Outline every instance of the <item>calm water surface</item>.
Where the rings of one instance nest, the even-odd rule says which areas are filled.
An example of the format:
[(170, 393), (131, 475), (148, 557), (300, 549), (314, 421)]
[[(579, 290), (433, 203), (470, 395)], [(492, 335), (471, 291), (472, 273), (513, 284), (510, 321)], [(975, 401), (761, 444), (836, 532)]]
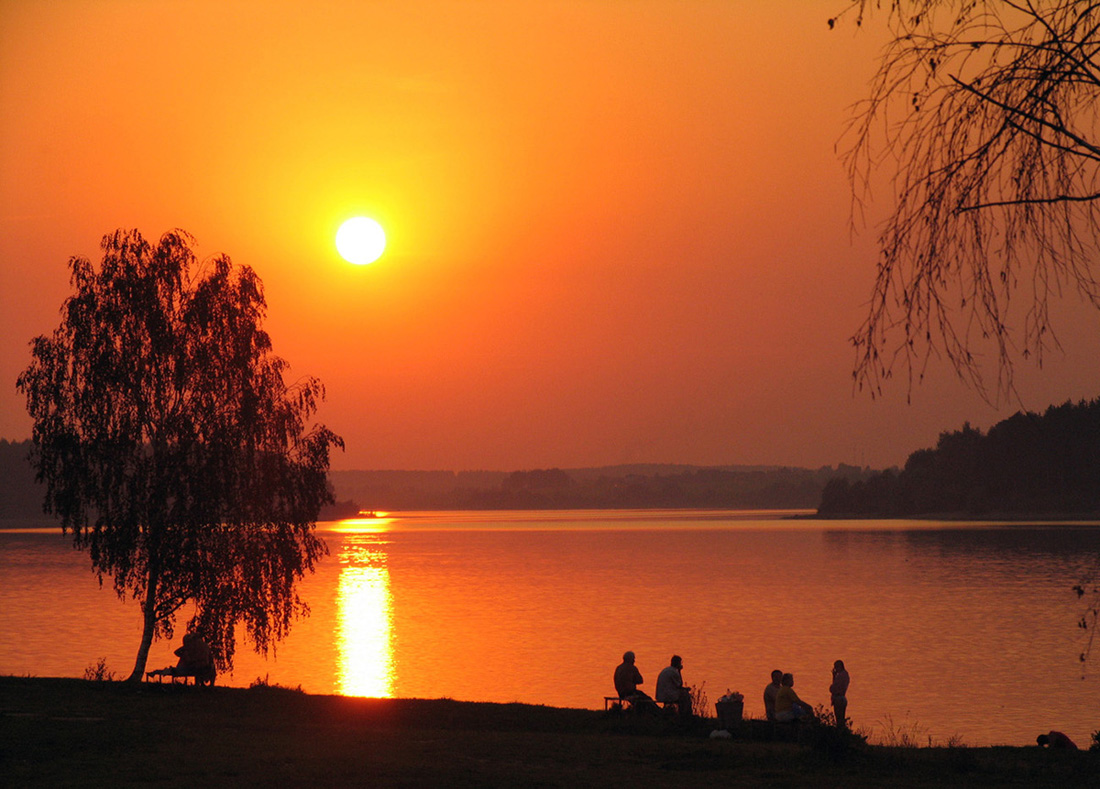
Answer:
[[(651, 695), (657, 674), (674, 652), (684, 656), (686, 683), (703, 687), (712, 702), (729, 688), (746, 694), (746, 715), (762, 716), (761, 692), (773, 667), (793, 672), (799, 694), (810, 703), (827, 703), (832, 660), (843, 658), (852, 676), (848, 716), (879, 741), (895, 732), (943, 743), (956, 736), (968, 745), (1032, 743), (1039, 732), (1060, 728), (1083, 746), (1100, 724), (1100, 688), (1096, 660), (1086, 673), (1077, 659), (1084, 642), (1075, 624), (1081, 609), (1070, 587), (1098, 563), (1100, 525), (1014, 525), (889, 521), (828, 522), (789, 520), (786, 512), (623, 512), (404, 513), (387, 518), (320, 524), (331, 553), (301, 588), (313, 612), (266, 661), (240, 645), (235, 672), (218, 682), (246, 687), (258, 678), (316, 693), (458, 699), (600, 708), (623, 650), (633, 649)], [(97, 584), (84, 554), (73, 551), (58, 530), (0, 531), (0, 674), (79, 677), (101, 657), (117, 675), (128, 675), (140, 637), (140, 609)], [(148, 668), (170, 665), (184, 628), (182, 619), (174, 641), (154, 643)]]

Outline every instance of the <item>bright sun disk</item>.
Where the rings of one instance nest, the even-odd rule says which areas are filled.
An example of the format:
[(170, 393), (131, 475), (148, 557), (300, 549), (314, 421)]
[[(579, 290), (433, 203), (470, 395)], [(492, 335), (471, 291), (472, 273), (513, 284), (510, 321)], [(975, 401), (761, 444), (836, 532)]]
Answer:
[(378, 259), (383, 253), (386, 243), (385, 232), (379, 223), (367, 217), (354, 217), (344, 222), (337, 231), (335, 242), (338, 252), (346, 261), (358, 265), (368, 264)]

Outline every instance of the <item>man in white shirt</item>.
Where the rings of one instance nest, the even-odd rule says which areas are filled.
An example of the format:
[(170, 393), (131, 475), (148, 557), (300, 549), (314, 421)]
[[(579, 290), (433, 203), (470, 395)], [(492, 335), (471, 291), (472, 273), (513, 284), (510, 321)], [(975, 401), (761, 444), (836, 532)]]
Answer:
[(682, 670), (683, 664), (680, 656), (674, 655), (671, 660), (670, 665), (664, 668), (658, 676), (656, 688), (656, 700), (660, 703), (671, 703), (677, 705), (681, 717), (689, 719), (692, 715), (692, 702), (689, 690), (684, 686), (682, 678)]

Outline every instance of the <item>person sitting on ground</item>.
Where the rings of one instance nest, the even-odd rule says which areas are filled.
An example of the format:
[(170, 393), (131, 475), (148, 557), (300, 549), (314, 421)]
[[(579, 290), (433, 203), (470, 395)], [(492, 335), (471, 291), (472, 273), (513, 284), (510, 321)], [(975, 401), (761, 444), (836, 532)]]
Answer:
[(682, 676), (682, 658), (675, 654), (671, 659), (670, 664), (661, 671), (658, 677), (656, 687), (656, 701), (665, 704), (676, 704), (681, 718), (692, 718), (692, 702), (690, 691), (684, 686)]
[(771, 721), (775, 721), (775, 707), (776, 695), (781, 687), (782, 671), (777, 669), (771, 672), (771, 682), (764, 688), (764, 703), (766, 720)]
[(649, 700), (649, 696), (636, 688), (644, 682), (643, 678), (635, 664), (635, 653), (629, 650), (623, 654), (623, 662), (617, 666), (614, 672), (614, 685), (619, 698), (623, 700), (636, 701)]
[(776, 695), (775, 714), (777, 722), (788, 722), (813, 719), (812, 707), (801, 699), (793, 689), (794, 679), (792, 673), (783, 673), (781, 680), (781, 687)]
[(1059, 731), (1051, 731), (1047, 734), (1040, 734), (1037, 738), (1037, 744), (1041, 747), (1048, 747), (1052, 749), (1078, 750), (1078, 746), (1066, 735)]
[(842, 660), (836, 660), (832, 671), (833, 679), (829, 689), (834, 713), (836, 726), (840, 728), (846, 728), (847, 723), (846, 718), (847, 701), (846, 693), (850, 683), (850, 678)]
[(188, 632), (183, 638), (183, 645), (174, 652), (179, 658), (177, 665), (173, 670), (173, 676), (194, 676), (197, 683), (213, 685), (216, 675), (211, 650), (203, 638), (195, 632)]

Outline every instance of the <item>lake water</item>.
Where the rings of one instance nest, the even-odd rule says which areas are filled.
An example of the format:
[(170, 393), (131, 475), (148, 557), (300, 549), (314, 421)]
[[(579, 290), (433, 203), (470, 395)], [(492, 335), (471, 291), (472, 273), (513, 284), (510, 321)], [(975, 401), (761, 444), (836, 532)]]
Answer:
[[(658, 672), (675, 652), (683, 656), (685, 682), (703, 687), (711, 702), (730, 688), (744, 693), (746, 715), (762, 716), (762, 690), (773, 667), (793, 672), (798, 693), (810, 703), (827, 703), (831, 663), (841, 657), (852, 675), (848, 712), (854, 724), (881, 742), (894, 733), (943, 744), (956, 737), (967, 745), (1032, 744), (1037, 733), (1059, 728), (1083, 746), (1100, 726), (1100, 650), (1088, 667), (1077, 661), (1085, 640), (1076, 623), (1082, 607), (1070, 588), (1099, 562), (1100, 525), (963, 524), (919, 521), (794, 521), (782, 512), (625, 511), (404, 513), (378, 519), (319, 524), (331, 552), (301, 589), (313, 611), (267, 661), (240, 645), (234, 674), (218, 677), (221, 684), (247, 686), (258, 678), (314, 693), (518, 702), (600, 709), (623, 651), (633, 649), (651, 695)], [(58, 530), (0, 531), (0, 674), (79, 677), (102, 657), (117, 676), (129, 674), (140, 637), (140, 609), (97, 584), (86, 555), (76, 552)], [(148, 668), (171, 665), (184, 628), (181, 620), (173, 643), (154, 643)]]

